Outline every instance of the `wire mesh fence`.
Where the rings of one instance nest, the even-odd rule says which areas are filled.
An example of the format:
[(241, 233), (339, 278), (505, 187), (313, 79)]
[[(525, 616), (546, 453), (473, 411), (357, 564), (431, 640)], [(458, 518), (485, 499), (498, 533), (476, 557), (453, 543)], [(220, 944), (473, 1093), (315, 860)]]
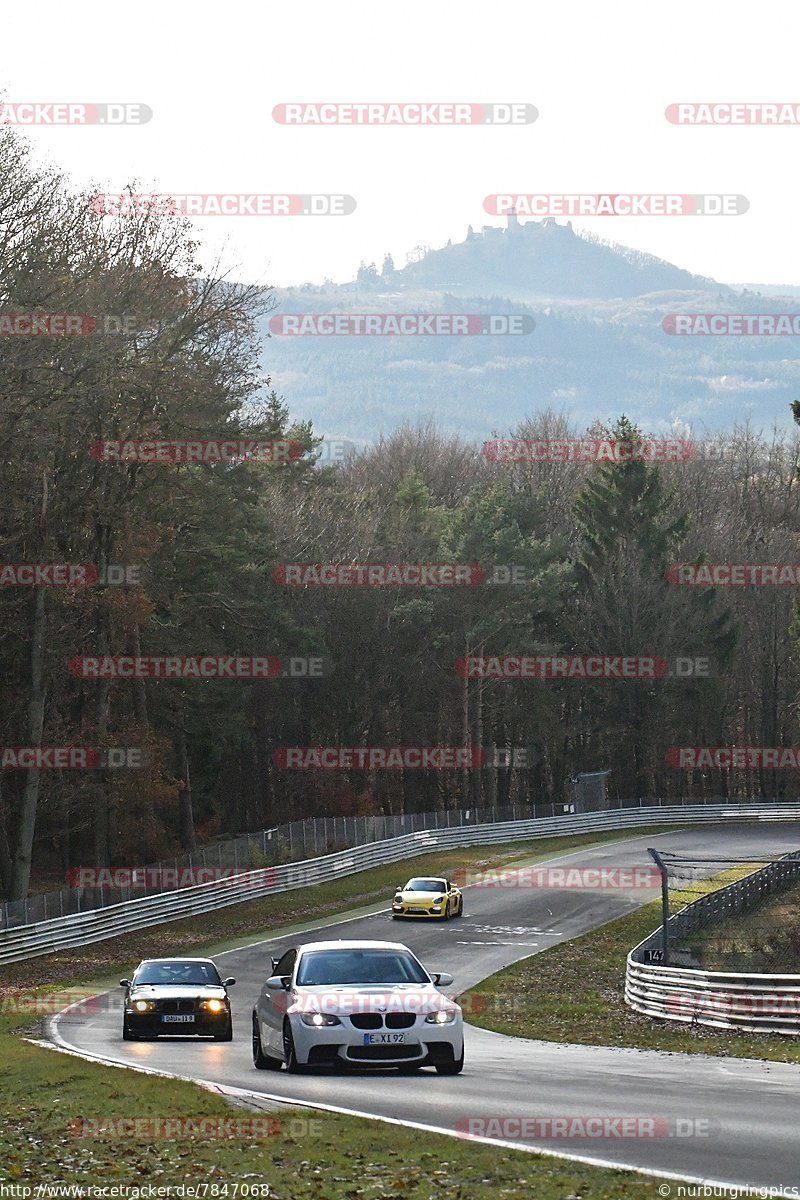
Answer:
[(645, 952), (645, 961), (701, 970), (755, 973), (800, 973), (800, 849), (782, 857), (718, 858), (691, 856), (650, 850), (662, 876), (662, 935)]
[[(102, 908), (142, 896), (157, 894), (219, 879), (245, 871), (267, 870), (284, 863), (299, 861), (405, 834), (466, 825), (547, 818), (577, 812), (599, 810), (579, 792), (572, 795), (570, 802), (454, 809), (407, 814), (318, 817), (295, 821), (202, 847), (174, 858), (137, 867), (73, 868), (67, 874), (68, 886), (56, 891), (28, 896), (24, 900), (0, 902), (0, 930)], [(661, 799), (604, 799), (602, 808), (606, 810), (661, 806)], [(664, 807), (723, 804), (726, 798), (710, 797), (700, 801), (696, 799), (670, 800)], [(763, 799), (761, 804), (782, 802)]]

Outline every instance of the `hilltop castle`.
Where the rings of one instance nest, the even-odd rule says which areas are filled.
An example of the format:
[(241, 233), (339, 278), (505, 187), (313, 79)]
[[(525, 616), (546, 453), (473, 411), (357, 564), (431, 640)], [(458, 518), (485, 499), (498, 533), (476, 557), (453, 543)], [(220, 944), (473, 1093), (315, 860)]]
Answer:
[(507, 215), (507, 225), (505, 229), (496, 226), (482, 225), (480, 232), (476, 234), (471, 224), (468, 228), (466, 240), (470, 241), (479, 237), (491, 238), (505, 235), (518, 236), (526, 231), (531, 232), (535, 229), (562, 229), (572, 232), (572, 222), (568, 220), (564, 225), (560, 227), (555, 217), (546, 217), (539, 221), (531, 220), (524, 224), (520, 222), (516, 209), (512, 207)]

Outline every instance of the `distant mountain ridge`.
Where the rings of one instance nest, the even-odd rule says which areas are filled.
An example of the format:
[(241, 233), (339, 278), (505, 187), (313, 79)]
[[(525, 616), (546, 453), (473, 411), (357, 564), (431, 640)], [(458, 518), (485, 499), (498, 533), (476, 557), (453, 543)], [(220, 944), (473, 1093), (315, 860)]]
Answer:
[(579, 428), (626, 413), (651, 435), (709, 434), (748, 419), (758, 428), (793, 425), (789, 405), (800, 393), (800, 366), (793, 337), (672, 336), (663, 318), (677, 313), (778, 312), (798, 309), (790, 288), (783, 296), (730, 287), (643, 253), (582, 235), (552, 219), (517, 224), (512, 216), (506, 228), (487, 226), (437, 250), (418, 247), (405, 266), (362, 264), (354, 281), (276, 289), (276, 314), (453, 313), (484, 315), (515, 313), (532, 317), (536, 329), (525, 336), (490, 336), (332, 335), (290, 336), (279, 321), (265, 320), (262, 366), (297, 417), (311, 419), (319, 433), (364, 444), (390, 432), (406, 421), (433, 421), (443, 430), (481, 441), (510, 431), (528, 415), (549, 407), (566, 413)]
[(423, 258), (383, 277), (388, 287), (441, 289), (453, 292), (484, 295), (497, 293), (513, 298), (536, 295), (609, 298), (624, 298), (661, 291), (729, 289), (709, 278), (698, 276), (651, 255), (575, 233), (571, 221), (561, 225), (553, 218), (522, 223), (512, 214), (506, 228), (486, 225), (477, 234), (470, 226), (465, 241), (427, 252)]

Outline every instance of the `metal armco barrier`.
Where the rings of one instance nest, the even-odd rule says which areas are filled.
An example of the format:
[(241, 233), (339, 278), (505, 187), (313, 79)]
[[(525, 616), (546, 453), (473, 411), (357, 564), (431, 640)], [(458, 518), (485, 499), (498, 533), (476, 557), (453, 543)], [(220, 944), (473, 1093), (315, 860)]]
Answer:
[[(628, 1006), (645, 1016), (722, 1028), (736, 1028), (754, 1031), (800, 1034), (800, 974), (754, 973), (711, 971), (690, 967), (675, 967), (643, 962), (645, 953), (661, 953), (663, 924), (629, 953), (626, 966), (625, 999)], [(678, 936), (690, 933), (710, 913), (713, 919), (722, 920), (753, 906), (759, 900), (796, 881), (800, 872), (800, 860), (783, 858), (690, 904), (670, 919), (669, 926)]]
[(327, 882), (368, 869), (438, 850), (573, 834), (633, 829), (655, 825), (704, 824), (734, 820), (800, 820), (800, 807), (794, 804), (705, 805), (678, 807), (657, 806), (449, 828), (427, 829), (299, 862), (245, 872), (232, 878), (140, 898), (102, 908), (0, 931), (0, 963), (12, 962), (97, 942), (133, 931), (200, 914), (264, 896)]
[(800, 1034), (800, 975), (781, 975), (711, 972), (680, 968), (668, 968), (634, 962), (629, 954), (627, 962), (625, 993), (626, 1003), (638, 1012), (650, 1017), (725, 1028), (737, 1028), (755, 1031)]

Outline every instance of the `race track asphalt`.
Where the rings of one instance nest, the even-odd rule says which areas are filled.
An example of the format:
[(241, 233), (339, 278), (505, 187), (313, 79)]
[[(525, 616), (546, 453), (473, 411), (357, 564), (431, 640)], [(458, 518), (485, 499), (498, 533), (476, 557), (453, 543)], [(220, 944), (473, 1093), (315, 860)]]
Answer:
[[(238, 979), (231, 993), (236, 1037), (230, 1045), (171, 1036), (154, 1042), (126, 1043), (121, 1040), (122, 990), (108, 996), (97, 1012), (68, 1011), (50, 1022), (51, 1038), (76, 1052), (247, 1091), (252, 1106), (279, 1100), (387, 1118), (452, 1133), (468, 1119), (505, 1118), (505, 1125), (487, 1126), (491, 1139), (589, 1160), (731, 1186), (800, 1188), (798, 1113), (800, 1109), (800, 1066), (748, 1060), (566, 1045), (511, 1038), (467, 1026), (464, 1072), (458, 1077), (438, 1077), (431, 1068), (409, 1076), (390, 1070), (299, 1075), (254, 1070), (251, 1057), (250, 1016), (255, 999), (270, 968), (270, 957), (299, 942), (339, 937), (396, 940), (409, 945), (430, 970), (448, 970), (455, 976), (454, 990), (462, 993), (505, 966), (633, 910), (658, 894), (653, 890), (471, 887), (465, 889), (465, 917), (446, 923), (393, 921), (387, 912), (327, 923), (312, 933), (269, 939), (268, 931), (252, 943), (214, 956), (223, 974)], [(800, 848), (800, 823), (759, 822), (690, 828), (654, 835), (629, 837), (553, 859), (560, 865), (595, 867), (649, 866), (648, 846), (700, 855), (782, 854)], [(665, 1136), (547, 1139), (517, 1135), (514, 1117), (654, 1117)], [(708, 1123), (688, 1133), (690, 1122), (700, 1119)]]

